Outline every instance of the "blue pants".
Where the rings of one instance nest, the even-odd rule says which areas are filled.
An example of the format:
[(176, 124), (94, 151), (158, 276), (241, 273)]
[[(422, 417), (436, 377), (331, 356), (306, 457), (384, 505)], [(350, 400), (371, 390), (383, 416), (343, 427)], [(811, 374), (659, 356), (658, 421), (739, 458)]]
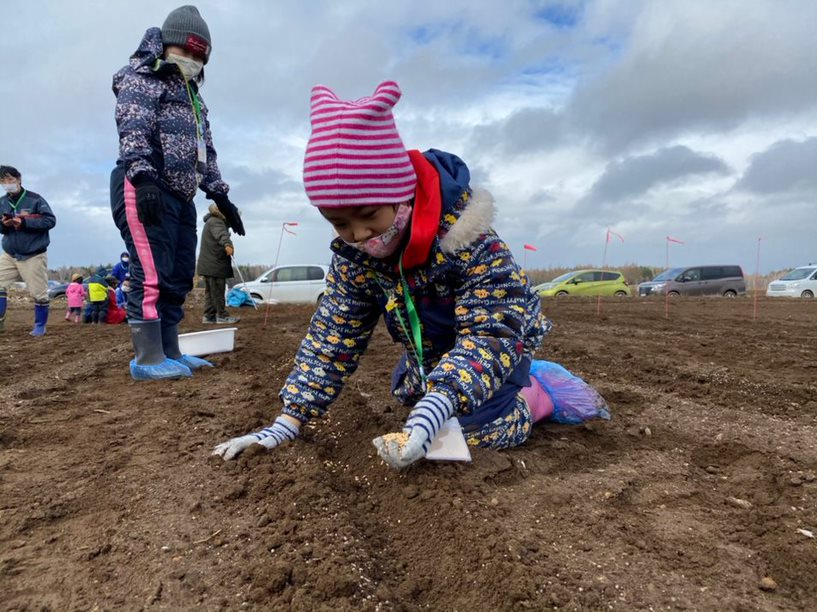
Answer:
[(187, 295), (192, 290), (195, 271), (196, 245), (196, 210), (193, 202), (186, 202), (163, 190), (164, 215), (161, 226), (145, 226), (139, 221), (136, 208), (135, 189), (125, 176), (124, 168), (118, 164), (111, 174), (111, 205), (113, 217), (130, 255), (131, 290), (128, 294), (127, 313), (129, 320), (145, 321), (161, 319), (163, 327), (178, 324), (183, 317), (183, 305)]

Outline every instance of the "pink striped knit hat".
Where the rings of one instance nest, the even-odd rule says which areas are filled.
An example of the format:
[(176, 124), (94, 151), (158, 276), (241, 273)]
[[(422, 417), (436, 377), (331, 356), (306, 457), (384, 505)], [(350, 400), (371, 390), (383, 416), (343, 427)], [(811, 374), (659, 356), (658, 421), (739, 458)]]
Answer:
[(404, 202), (414, 197), (417, 180), (412, 164), (395, 125), (392, 109), (402, 95), (397, 82), (387, 81), (379, 85), (372, 96), (352, 101), (341, 101), (333, 91), (322, 85), (314, 86), (311, 93), (311, 135), (307, 146), (304, 163), (304, 186), (311, 204), (320, 207), (346, 207), (366, 205), (383, 205)]

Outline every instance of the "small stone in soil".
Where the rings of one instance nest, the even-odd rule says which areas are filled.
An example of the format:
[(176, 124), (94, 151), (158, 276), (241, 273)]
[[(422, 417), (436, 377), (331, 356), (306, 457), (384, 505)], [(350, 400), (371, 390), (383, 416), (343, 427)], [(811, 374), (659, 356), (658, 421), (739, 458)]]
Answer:
[(777, 589), (777, 584), (773, 578), (766, 576), (761, 579), (758, 586), (761, 590), (770, 592)]
[(491, 498), (490, 503), (493, 506), (497, 506), (499, 505), (499, 501), (498, 499), (494, 497), (495, 498)]
[(413, 485), (408, 485), (403, 488), (403, 494), (407, 499), (411, 499), (415, 497), (419, 494), (419, 490), (417, 486)]
[(736, 507), (744, 509), (750, 509), (754, 506), (750, 501), (738, 498), (732, 497), (728, 497), (727, 502)]

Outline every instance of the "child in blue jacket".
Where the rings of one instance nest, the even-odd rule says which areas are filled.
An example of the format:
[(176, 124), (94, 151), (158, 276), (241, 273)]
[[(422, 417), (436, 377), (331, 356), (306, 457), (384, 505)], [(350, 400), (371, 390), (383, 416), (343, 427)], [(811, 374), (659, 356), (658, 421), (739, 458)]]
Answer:
[(296, 357), (294, 368), (281, 391), (282, 413), (269, 428), (219, 444), (213, 452), (229, 460), (255, 442), (270, 449), (296, 437), (302, 424), (325, 413), (356, 368), (381, 314), (392, 338), (407, 348), (392, 376), (392, 393), (400, 402), (413, 407), (404, 428), (404, 443), (384, 435), (373, 441), (383, 459), (391, 466), (402, 468), (424, 456), (444, 421), (456, 415), (468, 444), (496, 448), (514, 447), (527, 440), (534, 422), (550, 415), (554, 408), (549, 395), (530, 374), (532, 359), (550, 325), (541, 317), (540, 302), (508, 248), (490, 227), (496, 212), (491, 194), (471, 187), (469, 170), (458, 157), (438, 150), (406, 152), (390, 111), (402, 94), (396, 82), (385, 82), (370, 97), (346, 103), (323, 85), (313, 88), (311, 102), (312, 131), (304, 163), (304, 183), (309, 200), (337, 230), (326, 290)]

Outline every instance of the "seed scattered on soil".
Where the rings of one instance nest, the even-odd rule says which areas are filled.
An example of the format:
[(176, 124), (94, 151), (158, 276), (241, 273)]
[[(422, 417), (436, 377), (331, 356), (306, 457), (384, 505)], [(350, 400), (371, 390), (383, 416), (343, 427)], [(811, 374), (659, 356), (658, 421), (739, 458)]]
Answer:
[(408, 434), (401, 432), (399, 433), (390, 433), (383, 435), (383, 440), (386, 442), (390, 442), (395, 441), (401, 446), (405, 445), (409, 438)]

